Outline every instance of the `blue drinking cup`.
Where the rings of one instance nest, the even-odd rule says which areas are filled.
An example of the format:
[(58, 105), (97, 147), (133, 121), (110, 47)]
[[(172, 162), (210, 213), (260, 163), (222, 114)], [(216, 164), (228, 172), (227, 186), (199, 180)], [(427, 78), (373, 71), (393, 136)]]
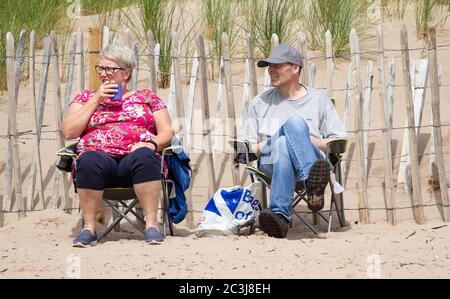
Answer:
[(117, 87), (118, 90), (114, 95), (112, 98), (112, 100), (113, 100), (117, 101), (122, 99), (122, 85), (120, 82), (118, 85), (118, 89)]

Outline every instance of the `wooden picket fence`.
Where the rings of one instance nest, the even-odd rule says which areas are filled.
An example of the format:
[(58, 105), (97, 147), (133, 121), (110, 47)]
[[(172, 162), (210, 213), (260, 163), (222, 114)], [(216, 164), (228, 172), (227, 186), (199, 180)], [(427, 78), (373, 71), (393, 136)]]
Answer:
[[(342, 166), (344, 182), (349, 175), (351, 162), (353, 161), (357, 187), (359, 222), (370, 223), (372, 208), (369, 203), (368, 185), (369, 175), (369, 131), (376, 131), (382, 135), (384, 174), (383, 184), (386, 220), (394, 225), (398, 222), (396, 201), (397, 185), (403, 184), (415, 221), (420, 224), (425, 222), (424, 207), (419, 170), (418, 137), (421, 127), (427, 127), (421, 124), (426, 89), (431, 89), (432, 129), (430, 151), (430, 181), (439, 185), (435, 205), (439, 210), (443, 221), (449, 221), (450, 212), (440, 116), (440, 70), (438, 66), (435, 28), (430, 26), (428, 42), (427, 58), (410, 63), (410, 50), (408, 46), (406, 27), (401, 28), (401, 49), (403, 84), (406, 103), (406, 121), (403, 142), (398, 171), (398, 179), (394, 177), (393, 148), (393, 106), (395, 90), (395, 59), (386, 57), (386, 50), (383, 44), (383, 33), (381, 25), (377, 30), (376, 64), (371, 60), (367, 60), (367, 72), (362, 70), (358, 35), (354, 29), (350, 33), (351, 50), (345, 89), (341, 90), (345, 95), (341, 98), (344, 102), (343, 124), (349, 135), (355, 158), (349, 156), (350, 150), (346, 152)], [(59, 42), (53, 32), (44, 38), (42, 55), (36, 55), (36, 36), (33, 31), (29, 36), (29, 55), (24, 52), (27, 37), (25, 32), (21, 32), (14, 49), (14, 38), (9, 32), (6, 37), (7, 43), (6, 61), (7, 65), (8, 130), (1, 140), (7, 142), (3, 197), (0, 201), (0, 227), (4, 222), (4, 213), (16, 213), (21, 217), (29, 211), (56, 208), (69, 211), (77, 208), (68, 175), (58, 171), (54, 172), (51, 199), (45, 204), (43, 170), (49, 165), (42, 165), (41, 139), (43, 132), (43, 121), (46, 101), (54, 99), (54, 129), (43, 133), (54, 135), (57, 148), (63, 148), (66, 143), (60, 130), (63, 111), (74, 95), (74, 84), (80, 90), (86, 89), (86, 68), (89, 75), (89, 88), (95, 89), (99, 84), (94, 68), (100, 51), (110, 42), (109, 29), (90, 28), (87, 36), (88, 48), (84, 47), (85, 33), (80, 31), (71, 34), (65, 55), (59, 52)], [(242, 115), (244, 120), (251, 103), (251, 99), (261, 91), (270, 88), (270, 81), (266, 69), (263, 85), (259, 86), (252, 37), (248, 35), (244, 80), (241, 85), (242, 90), (242, 114), (236, 113), (236, 98), (232, 72), (233, 62), (239, 60), (230, 56), (226, 32), (222, 36), (223, 49), (217, 82), (208, 81), (207, 59), (203, 35), (199, 34), (196, 39), (196, 54), (189, 58), (191, 69), (187, 96), (183, 94), (183, 86), (181, 72), (181, 60), (187, 58), (180, 55), (177, 33), (173, 33), (171, 54), (172, 62), (170, 85), (167, 98), (168, 110), (172, 117), (178, 119), (175, 129), (188, 152), (192, 151), (195, 134), (192, 129), (195, 99), (200, 91), (202, 120), (219, 119), (222, 114), (222, 88), (226, 94), (227, 116), (230, 121), (226, 136), (213, 133), (222, 123), (204, 122), (201, 131), (202, 144), (201, 153), (206, 162), (208, 182), (208, 191), (202, 193), (201, 200), (204, 204), (221, 184), (216, 173), (218, 143), (216, 139), (221, 137), (234, 138), (238, 137), (237, 115)], [(316, 76), (315, 59), (326, 59), (326, 91), (329, 96), (334, 96), (337, 90), (333, 88), (334, 61), (331, 34), (326, 32), (326, 57), (312, 57), (308, 52), (307, 39), (303, 33), (299, 33), (296, 45), (304, 57), (304, 67), (301, 73), (301, 83), (314, 88)], [(125, 33), (125, 44), (134, 50), (139, 67), (132, 72), (131, 89), (137, 89), (139, 72), (143, 70), (142, 57), (147, 54), (149, 71), (148, 88), (157, 91), (159, 47), (150, 31), (147, 35), (147, 44), (132, 43), (131, 32)], [(32, 91), (30, 116), (33, 124), (30, 131), (19, 132), (17, 126), (17, 108), (22, 86), (20, 71), (27, 58), (29, 69), (28, 84)], [(31, 136), (32, 153), (27, 190), (23, 184), (19, 143), (26, 136)], [(375, 87), (373, 81), (374, 69), (378, 70), (378, 102), (382, 127), (377, 129), (370, 128), (370, 110), (372, 94)], [(194, 213), (202, 210), (203, 206), (194, 207), (192, 191), (198, 182), (194, 180), (187, 196), (189, 211), (186, 222), (190, 228), (194, 225)], [(245, 183), (245, 175), (231, 162), (230, 153), (226, 153), (233, 184)], [(211, 104), (210, 88), (213, 84), (217, 92), (215, 112)], [(49, 74), (52, 74), (54, 96), (50, 97), (47, 93)], [(35, 72), (37, 68), (36, 57), (40, 60), (40, 79), (36, 89)], [(354, 107), (354, 130), (350, 130), (350, 107)], [(275, 34), (272, 39), (272, 46), (279, 43)], [(66, 81), (65, 90), (61, 90), (62, 81)], [(142, 48), (150, 49), (149, 53), (143, 54)], [(62, 63), (67, 67), (62, 73)], [(112, 42), (119, 42), (115, 37)]]

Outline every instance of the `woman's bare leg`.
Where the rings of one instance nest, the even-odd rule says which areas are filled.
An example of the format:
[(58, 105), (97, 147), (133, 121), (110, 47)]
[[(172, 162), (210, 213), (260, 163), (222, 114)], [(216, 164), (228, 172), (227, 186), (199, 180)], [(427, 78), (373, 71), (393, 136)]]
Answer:
[(84, 229), (89, 229), (95, 235), (96, 219), (96, 215), (99, 209), (101, 202), (103, 194), (103, 190), (98, 190), (86, 189), (78, 188), (78, 195), (82, 212), (84, 223)]
[(158, 229), (157, 214), (158, 210), (158, 206), (159, 196), (161, 189), (161, 181), (152, 181), (136, 184), (134, 184), (134, 190), (144, 211), (146, 222), (146, 231), (150, 227), (154, 227)]

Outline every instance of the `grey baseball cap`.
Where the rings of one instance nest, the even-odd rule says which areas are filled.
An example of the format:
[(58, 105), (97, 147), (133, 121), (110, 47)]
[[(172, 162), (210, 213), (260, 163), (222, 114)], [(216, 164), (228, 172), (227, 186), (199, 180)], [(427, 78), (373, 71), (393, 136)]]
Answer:
[(291, 63), (303, 67), (303, 58), (297, 49), (291, 46), (284, 44), (279, 44), (272, 49), (270, 55), (265, 59), (260, 60), (256, 63), (258, 67), (267, 67), (271, 63), (277, 64), (284, 63)]

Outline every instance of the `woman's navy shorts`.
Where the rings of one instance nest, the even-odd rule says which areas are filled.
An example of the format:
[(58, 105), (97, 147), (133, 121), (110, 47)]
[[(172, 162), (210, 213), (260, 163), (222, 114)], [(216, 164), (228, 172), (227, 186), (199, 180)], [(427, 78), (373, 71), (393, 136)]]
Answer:
[(160, 171), (161, 161), (154, 151), (146, 147), (142, 147), (121, 158), (114, 158), (104, 152), (96, 151), (88, 151), (81, 154), (76, 163), (75, 184), (77, 188), (100, 190), (113, 187), (131, 187), (132, 185), (150, 181), (161, 180), (162, 176)]

